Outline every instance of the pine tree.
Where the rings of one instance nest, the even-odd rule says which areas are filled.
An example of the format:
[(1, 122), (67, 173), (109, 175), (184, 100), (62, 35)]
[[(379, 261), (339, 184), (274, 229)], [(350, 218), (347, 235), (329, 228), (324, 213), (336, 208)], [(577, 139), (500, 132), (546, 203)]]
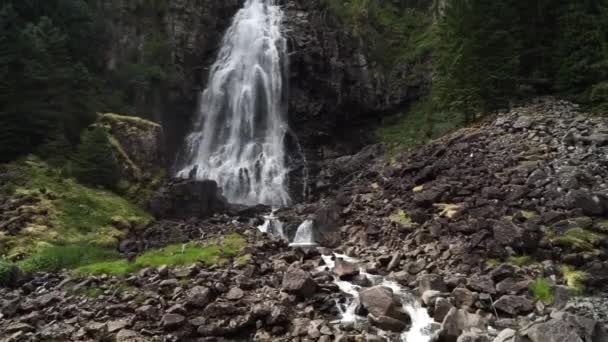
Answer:
[(107, 189), (115, 189), (119, 179), (119, 172), (118, 165), (113, 155), (111, 143), (104, 129), (100, 127), (93, 127), (83, 132), (81, 144), (78, 146), (75, 159), (74, 175), (78, 181), (84, 184), (95, 186), (101, 186)]

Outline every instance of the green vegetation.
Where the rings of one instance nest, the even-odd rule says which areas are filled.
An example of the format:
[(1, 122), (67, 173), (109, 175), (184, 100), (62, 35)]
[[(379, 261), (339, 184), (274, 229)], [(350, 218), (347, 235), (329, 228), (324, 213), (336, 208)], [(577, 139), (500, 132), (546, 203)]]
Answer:
[(586, 1), (568, 0), (552, 1), (542, 0), (526, 1), (454, 0), (448, 2), (444, 12), (439, 19), (436, 68), (438, 77), (434, 86), (437, 93), (436, 100), (439, 106), (464, 113), (469, 122), (475, 119), (478, 113), (506, 106), (511, 100), (537, 94), (557, 91), (595, 109), (605, 108), (607, 98), (604, 84), (608, 71), (608, 40), (606, 34), (608, 26), (608, 8), (604, 0), (592, 0)]
[(464, 125), (464, 116), (454, 112), (447, 112), (438, 110), (428, 97), (427, 99), (417, 103), (408, 111), (401, 114), (399, 116), (387, 119), (383, 124), (376, 132), (378, 139), (389, 146), (393, 154), (405, 148), (409, 148), (424, 143), (442, 136)]
[(550, 241), (557, 245), (582, 251), (591, 251), (598, 247), (605, 235), (581, 228), (573, 228), (568, 230), (560, 236), (554, 233), (549, 234)]
[(49, 245), (40, 247), (38, 252), (16, 264), (24, 271), (28, 273), (40, 271), (55, 272), (65, 269), (71, 269), (83, 265), (117, 258), (121, 255), (113, 249), (103, 248), (95, 245), (80, 243), (81, 244), (58, 245)]
[(520, 267), (530, 265), (534, 262), (533, 261), (531, 257), (526, 255), (521, 255), (523, 256), (511, 256), (507, 258), (506, 262)]
[(407, 213), (407, 212), (402, 209), (400, 209), (396, 211), (396, 212), (389, 216), (389, 220), (391, 221), (399, 224), (406, 227), (410, 226), (412, 224), (412, 220)]
[[(172, 54), (172, 47), (166, 33), (165, 17), (168, 7), (166, 0), (147, 1), (145, 6), (125, 7), (118, 11), (109, 6), (86, 0), (6, 0), (0, 6), (0, 108), (0, 162), (7, 162), (36, 151), (40, 145), (47, 143), (68, 142), (67, 146), (72, 147), (78, 143), (81, 131), (95, 121), (96, 111), (117, 111), (128, 113), (143, 111), (150, 95), (168, 83), (174, 83), (176, 71)], [(129, 24), (146, 27), (146, 34), (140, 44), (121, 44), (120, 56), (111, 56), (116, 64), (108, 68), (109, 60), (107, 52), (115, 53), (116, 29), (109, 26), (117, 22), (123, 22), (133, 19)], [(53, 158), (55, 153), (46, 149), (39, 156)]]
[(37, 213), (31, 222), (16, 235), (0, 234), (0, 254), (12, 260), (40, 252), (39, 246), (49, 244), (59, 246), (65, 246), (73, 244), (87, 244), (115, 248), (119, 240), (127, 232), (118, 228), (115, 223), (120, 222), (134, 226), (146, 224), (152, 220), (150, 215), (121, 197), (111, 192), (86, 187), (65, 176), (61, 171), (51, 167), (33, 156), (6, 166), (11, 174), (16, 174), (11, 186), (15, 196), (25, 196), (35, 199), (34, 203), (23, 208)]
[(434, 36), (431, 29), (433, 18), (427, 2), (420, 1), (417, 5), (410, 1), (353, 0), (324, 0), (322, 2), (333, 16), (339, 19), (341, 25), (347, 27), (355, 37), (361, 40), (366, 48), (366, 53), (373, 64), (373, 68), (380, 72), (386, 72), (401, 62), (406, 62), (418, 64), (423, 64), (425, 58), (433, 50), (434, 42)]
[(567, 265), (561, 265), (560, 269), (562, 273), (566, 284), (571, 290), (575, 295), (582, 295), (584, 292), (584, 282), (588, 275), (584, 271), (579, 271)]
[[(151, 250), (137, 257), (133, 263), (123, 259), (112, 260), (89, 264), (78, 268), (76, 272), (98, 274), (114, 274), (118, 275), (130, 273), (146, 267), (166, 265), (171, 266), (193, 264), (199, 262), (209, 265), (220, 264), (226, 262), (228, 258), (237, 256), (239, 251), (246, 243), (242, 236), (235, 234), (224, 236), (223, 241), (213, 240), (200, 244), (193, 242), (182, 244), (171, 245), (161, 249), (155, 250)], [(248, 262), (250, 257), (245, 256), (238, 257), (236, 261), (240, 264)]]
[(530, 290), (535, 300), (540, 301), (548, 305), (552, 304), (554, 299), (553, 296), (553, 292), (552, 287), (548, 280), (543, 278), (537, 278), (530, 286)]
[(84, 131), (81, 143), (78, 145), (78, 149), (75, 157), (76, 161), (73, 173), (80, 183), (93, 186), (101, 186), (107, 189), (115, 189), (119, 179), (119, 172), (118, 165), (112, 153), (112, 145), (104, 129), (100, 127), (94, 127)]

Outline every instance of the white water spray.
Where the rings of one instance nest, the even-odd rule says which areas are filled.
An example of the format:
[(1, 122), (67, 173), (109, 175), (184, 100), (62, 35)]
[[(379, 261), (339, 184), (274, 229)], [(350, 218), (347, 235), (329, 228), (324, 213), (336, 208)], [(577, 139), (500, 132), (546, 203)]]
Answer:
[(291, 201), (286, 189), (287, 173), (285, 149), (285, 140), (287, 129), (285, 106), (286, 94), (284, 79), (286, 67), (286, 41), (281, 32), (283, 13), (275, 0), (247, 0), (242, 9), (238, 12), (224, 37), (222, 47), (209, 75), (208, 86), (202, 95), (197, 118), (192, 132), (186, 139), (185, 158), (176, 176), (184, 178), (193, 176), (197, 179), (211, 179), (217, 181), (225, 196), (230, 202), (250, 205), (261, 203), (275, 206), (287, 206)]
[(314, 224), (312, 220), (305, 220), (298, 228), (295, 236), (293, 242), (288, 246), (295, 247), (314, 247), (318, 245), (314, 240), (313, 233), (313, 226)]

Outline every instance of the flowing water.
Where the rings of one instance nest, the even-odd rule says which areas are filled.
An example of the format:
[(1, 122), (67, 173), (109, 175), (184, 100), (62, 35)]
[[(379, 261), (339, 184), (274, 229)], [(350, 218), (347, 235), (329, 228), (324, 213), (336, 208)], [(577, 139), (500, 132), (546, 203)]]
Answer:
[[(430, 328), (433, 320), (428, 313), (417, 301), (414, 296), (396, 282), (388, 281), (384, 277), (367, 273), (361, 267), (360, 274), (364, 276), (369, 280), (371, 284), (383, 286), (390, 288), (400, 299), (404, 309), (410, 316), (412, 324), (408, 331), (401, 334), (397, 339), (403, 342), (428, 342), (431, 338), (431, 333)], [(348, 294), (351, 298), (345, 303), (336, 303), (341, 316), (341, 323), (354, 324), (367, 321), (367, 317), (357, 316), (356, 311), (359, 304), (359, 291), (363, 288), (348, 281), (340, 280), (336, 276), (334, 282), (342, 292)], [(325, 265), (319, 267), (319, 271), (335, 268), (335, 258), (340, 258), (348, 262), (357, 263), (357, 259), (340, 254), (322, 255)], [(383, 332), (387, 339), (391, 340), (389, 333)]]
[(241, 10), (236, 14), (232, 24), (226, 33), (216, 61), (212, 66), (207, 87), (202, 94), (195, 124), (185, 143), (184, 159), (176, 176), (184, 178), (209, 179), (217, 181), (225, 196), (230, 202), (244, 204), (267, 204), (277, 207), (289, 205), (290, 199), (286, 187), (288, 169), (286, 165), (285, 138), (288, 130), (286, 116), (286, 104), (287, 89), (284, 80), (287, 66), (286, 41), (281, 32), (283, 13), (275, 0), (247, 0)]
[(305, 220), (298, 228), (295, 236), (293, 242), (288, 246), (293, 247), (314, 247), (318, 245), (314, 240), (313, 233), (313, 226), (314, 224), (312, 220)]

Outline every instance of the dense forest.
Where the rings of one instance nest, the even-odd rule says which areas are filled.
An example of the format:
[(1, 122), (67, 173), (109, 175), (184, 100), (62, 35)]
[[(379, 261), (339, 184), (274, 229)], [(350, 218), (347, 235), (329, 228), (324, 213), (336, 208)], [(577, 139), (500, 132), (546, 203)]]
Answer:
[[(81, 131), (95, 121), (97, 112), (117, 112), (135, 114), (134, 104), (138, 99), (139, 93), (149, 88), (151, 83), (165, 81), (169, 78), (172, 71), (169, 49), (158, 29), (151, 25), (149, 34), (153, 37), (139, 51), (127, 52), (133, 55), (120, 65), (113, 65), (107, 57), (111, 36), (111, 24), (102, 1), (86, 0), (54, 0), (50, 1), (22, 0), (16, 1), (3, 1), (0, 10), (0, 62), (2, 77), (0, 89), (0, 143), (0, 161), (7, 161), (34, 151), (42, 144), (54, 146), (72, 147), (79, 142)], [(141, 5), (140, 15), (154, 18), (163, 8), (164, 2), (154, 2), (149, 6)], [(70, 150), (45, 148), (38, 153), (55, 157)]]

